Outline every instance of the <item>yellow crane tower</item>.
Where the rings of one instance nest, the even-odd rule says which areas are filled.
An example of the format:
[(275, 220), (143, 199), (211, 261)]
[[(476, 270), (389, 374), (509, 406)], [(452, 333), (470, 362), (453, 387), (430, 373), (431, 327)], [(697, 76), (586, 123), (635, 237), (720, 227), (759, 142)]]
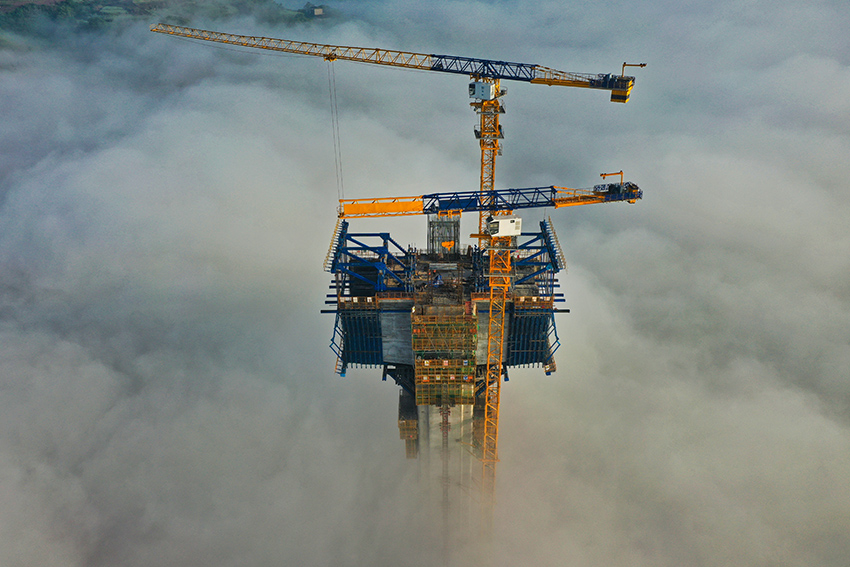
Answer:
[[(557, 207), (617, 201), (634, 202), (643, 195), (636, 185), (622, 181), (622, 172), (602, 175), (621, 175), (620, 184), (605, 184), (590, 190), (574, 190), (551, 186), (543, 188), (496, 190), (494, 185), (496, 157), (501, 154), (500, 140), (504, 137), (499, 118), (505, 111), (500, 99), (506, 94), (501, 87), (501, 80), (520, 81), (543, 85), (585, 88), (610, 91), (610, 102), (627, 103), (636, 78), (624, 75), (626, 66), (644, 67), (645, 63), (635, 64), (623, 63), (621, 74), (592, 74), (565, 72), (539, 65), (463, 57), (312, 43), (210, 31), (159, 23), (150, 28), (154, 32), (245, 47), (321, 57), (328, 61), (343, 60), (397, 67), (465, 75), (470, 77), (469, 92), (472, 107), (480, 118), (475, 134), (481, 150), (479, 190), (468, 194), (437, 194), (405, 198), (394, 197), (340, 201), (339, 218), (417, 214), (435, 214), (442, 217), (454, 217), (465, 211), (479, 212), (478, 234), (479, 246), (488, 250), (488, 303), (486, 365), (483, 382), (484, 404), (484, 427), (481, 451), (483, 504), (485, 522), (491, 521), (496, 470), (500, 398), (500, 383), (504, 370), (505, 320), (507, 303), (512, 284), (511, 235), (502, 235), (487, 224), (510, 215), (514, 209), (546, 206)], [(547, 371), (555, 367), (552, 361)]]

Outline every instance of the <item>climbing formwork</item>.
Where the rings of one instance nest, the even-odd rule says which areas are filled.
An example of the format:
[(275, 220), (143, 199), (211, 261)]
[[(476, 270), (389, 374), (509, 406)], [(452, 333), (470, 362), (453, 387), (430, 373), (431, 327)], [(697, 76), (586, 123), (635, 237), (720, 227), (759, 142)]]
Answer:
[(416, 389), (416, 405), (454, 405), (471, 404), (475, 403), (475, 379), (476, 367), (473, 360), (465, 359), (416, 359), (414, 368)]
[(475, 395), (477, 323), (471, 312), (467, 313), (463, 305), (433, 305), (434, 296), (428, 291), (418, 294), (418, 309), (412, 314), (411, 327), (412, 347), (415, 359), (414, 368), (417, 405), (444, 405), (473, 404)]
[[(429, 223), (428, 249), (403, 248), (386, 233), (350, 233), (347, 221), (341, 221), (334, 231), (325, 267), (335, 275), (329, 300), (337, 319), (331, 346), (338, 357), (337, 370), (342, 375), (349, 366), (383, 366), (382, 379), (392, 378), (402, 389), (399, 408), (399, 436), (404, 439), (407, 456), (416, 456), (422, 429), (412, 408), (470, 408), (472, 445), (480, 451), (483, 442), (484, 390), (488, 353), (494, 350), (489, 330), (492, 276), (487, 250), (472, 246), (462, 248), (457, 245), (457, 219), (434, 216)], [(511, 240), (504, 253), (510, 255), (510, 272), (502, 279), (511, 283), (504, 296), (503, 353), (500, 371), (505, 378), (510, 367), (541, 366), (548, 373), (555, 369), (554, 354), (559, 344), (554, 321), (555, 305), (564, 299), (558, 291), (556, 274), (566, 266), (551, 224), (542, 220), (539, 231), (525, 232)]]

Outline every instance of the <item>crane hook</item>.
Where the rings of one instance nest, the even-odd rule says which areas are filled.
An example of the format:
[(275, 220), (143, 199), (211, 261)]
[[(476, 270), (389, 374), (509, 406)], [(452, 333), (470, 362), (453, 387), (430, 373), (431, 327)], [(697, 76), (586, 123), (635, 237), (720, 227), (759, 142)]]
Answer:
[(641, 68), (646, 67), (647, 63), (631, 64), (624, 62), (622, 66), (621, 76), (625, 76), (625, 68), (628, 67), (639, 67)]

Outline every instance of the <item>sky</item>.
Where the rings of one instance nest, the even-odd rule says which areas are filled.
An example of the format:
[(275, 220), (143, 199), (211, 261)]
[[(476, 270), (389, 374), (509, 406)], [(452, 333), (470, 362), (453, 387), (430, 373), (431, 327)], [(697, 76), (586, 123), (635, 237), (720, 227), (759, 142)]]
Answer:
[[(514, 371), (502, 391), (494, 565), (844, 567), (850, 552), (850, 208), (844, 198), (850, 170), (850, 9), (840, 1), (760, 1), (563, 3), (540, 2), (333, 3), (345, 18), (273, 29), (248, 18), (192, 24), (238, 33), (535, 63), (566, 71), (619, 73), (622, 62), (643, 63), (629, 104), (610, 104), (605, 92), (507, 83), (504, 155), (497, 161), (497, 187), (593, 186), (601, 173), (621, 170), (645, 191), (641, 202), (530, 213), (530, 222), (551, 215), (569, 267), (560, 280), (571, 314), (558, 316), (558, 372)], [(330, 68), (322, 60), (241, 51), (153, 34), (141, 23), (91, 36), (58, 29), (53, 42), (14, 36), (0, 48), (0, 518), (0, 564), (13, 567), (349, 565), (439, 565), (438, 531), (396, 428), (397, 388), (371, 369), (333, 375), (332, 318), (320, 314), (330, 278), (322, 270), (338, 199), (328, 88)], [(331, 68), (338, 96), (344, 197), (410, 195), (477, 188), (478, 155), (464, 77), (337, 63)], [(363, 223), (364, 230), (388, 227), (402, 245), (425, 242), (424, 219)], [(457, 550), (458, 565), (476, 551)]]

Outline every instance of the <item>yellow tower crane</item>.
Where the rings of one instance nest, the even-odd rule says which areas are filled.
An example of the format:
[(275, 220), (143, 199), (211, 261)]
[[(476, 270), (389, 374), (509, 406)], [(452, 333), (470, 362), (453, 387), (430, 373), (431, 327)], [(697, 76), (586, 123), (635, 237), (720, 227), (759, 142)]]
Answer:
[[(510, 215), (514, 210), (537, 208), (557, 208), (616, 202), (634, 203), (643, 196), (637, 184), (623, 181), (623, 170), (613, 173), (599, 174), (603, 179), (616, 175), (621, 176), (620, 183), (602, 183), (590, 189), (572, 189), (554, 186), (517, 189), (496, 189), (485, 192), (468, 192), (436, 193), (418, 196), (357, 199), (341, 199), (338, 211), (339, 219), (415, 215), (420, 214), (433, 215), (454, 214), (474, 211)], [(492, 517), (494, 499), (498, 441), (500, 393), (505, 326), (505, 312), (512, 283), (511, 248), (512, 236), (499, 236), (499, 225), (497, 220), (482, 230), (477, 236), (488, 241), (489, 251), (489, 307), (485, 382), (484, 429), (481, 454), (484, 519), (488, 522)], [(553, 363), (546, 368), (550, 372), (555, 368)]]
[[(210, 31), (160, 23), (150, 27), (153, 32), (239, 46), (321, 57), (329, 61), (344, 60), (388, 66), (466, 75), (470, 77), (469, 92), (472, 107), (479, 116), (479, 125), (475, 132), (481, 151), (479, 189), (475, 206), (456, 204), (423, 209), (423, 199), (430, 196), (340, 201), (340, 217), (382, 216), (429, 213), (452, 216), (464, 210), (479, 211), (478, 239), (489, 251), (489, 304), (486, 369), (483, 388), (485, 412), (482, 451), (482, 493), (486, 520), (491, 522), (496, 470), (500, 397), (500, 382), (503, 372), (506, 305), (511, 287), (511, 238), (488, 230), (486, 218), (511, 215), (513, 208), (527, 208), (531, 206), (567, 206), (623, 200), (633, 202), (641, 197), (641, 191), (632, 183), (609, 184), (589, 190), (572, 190), (556, 187), (521, 190), (496, 190), (494, 185), (496, 157), (501, 153), (500, 144), (503, 134), (499, 121), (505, 110), (500, 100), (506, 91), (501, 88), (501, 80), (521, 81), (536, 84), (594, 89), (611, 91), (610, 102), (627, 103), (636, 78), (624, 75), (626, 66), (644, 67), (645, 63), (635, 64), (623, 63), (621, 74), (593, 74), (565, 72), (539, 65), (463, 57), (312, 43)], [(522, 197), (511, 205), (503, 198), (508, 194)], [(540, 200), (529, 206), (526, 197), (534, 193)]]

